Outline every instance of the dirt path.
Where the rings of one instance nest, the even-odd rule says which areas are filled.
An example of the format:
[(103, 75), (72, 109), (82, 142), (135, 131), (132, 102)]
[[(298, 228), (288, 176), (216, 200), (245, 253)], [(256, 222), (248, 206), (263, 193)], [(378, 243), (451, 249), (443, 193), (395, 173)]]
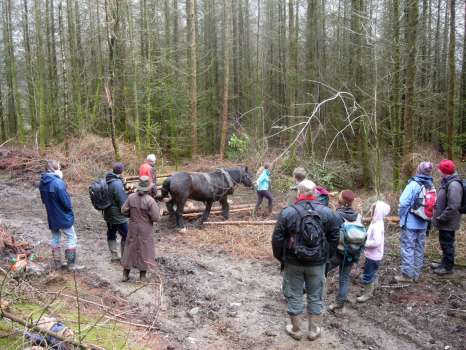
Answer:
[[(352, 304), (343, 314), (326, 314), (324, 318), (325, 331), (322, 338), (312, 343), (307, 341), (295, 342), (283, 333), (286, 307), (280, 290), (281, 280), (277, 263), (269, 259), (244, 259), (230, 255), (218, 247), (202, 248), (193, 245), (180, 234), (168, 229), (166, 223), (162, 223), (157, 236), (158, 275), (163, 281), (163, 303), (159, 309), (159, 284), (154, 283), (146, 286), (121, 282), (121, 267), (110, 263), (105, 234), (105, 224), (99, 213), (92, 208), (86, 195), (74, 195), (73, 199), (77, 220), (76, 226), (79, 237), (79, 260), (89, 268), (84, 273), (89, 284), (104, 286), (123, 296), (131, 294), (128, 298), (131, 303), (138, 306), (145, 321), (153, 324), (164, 339), (176, 349), (305, 349), (309, 348), (318, 349), (443, 349), (448, 345), (453, 349), (460, 349), (465, 332), (464, 326), (453, 331), (454, 324), (445, 325), (442, 329), (431, 329), (436, 325), (448, 320), (439, 319), (437, 323), (423, 318), (413, 318), (411, 314), (424, 305), (397, 305), (395, 297), (401, 295), (394, 289), (381, 290), (380, 295), (365, 306)], [(18, 235), (37, 244), (46, 252), (49, 235), (44, 211), (36, 188), (3, 178), (0, 181), (0, 219)], [(330, 280), (328, 299), (332, 300), (336, 281)], [(351, 299), (361, 288), (354, 286)]]

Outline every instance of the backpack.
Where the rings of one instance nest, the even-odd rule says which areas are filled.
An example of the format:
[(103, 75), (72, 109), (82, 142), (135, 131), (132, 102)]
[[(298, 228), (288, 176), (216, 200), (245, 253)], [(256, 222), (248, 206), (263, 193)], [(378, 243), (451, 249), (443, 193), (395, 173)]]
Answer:
[[(459, 209), (460, 214), (466, 214), (466, 179), (461, 179), (463, 180), (454, 180), (452, 181), (457, 181), (461, 184), (463, 189), (463, 193), (461, 203), (461, 205)], [(448, 185), (452, 182), (449, 182), (446, 189), (446, 196), (449, 196), (448, 195)], [(446, 197), (447, 202), (448, 200), (448, 198)]]
[(297, 221), (295, 229), (288, 242), (287, 250), (292, 255), (300, 262), (307, 263), (319, 262), (326, 258), (325, 243), (325, 236), (320, 216), (314, 209), (307, 210), (297, 204), (290, 206), (298, 212), (299, 218)]
[(357, 262), (364, 248), (367, 237), (367, 232), (365, 227), (359, 222), (351, 222), (345, 220), (340, 229), (340, 237), (342, 238), (345, 260), (349, 262)]
[(437, 198), (437, 194), (435, 188), (428, 189), (423, 185), (419, 183), (421, 189), (418, 194), (416, 199), (411, 207), (410, 212), (416, 216), (426, 221), (432, 221), (433, 213), (435, 206)]
[(89, 187), (89, 193), (92, 204), (96, 210), (104, 210), (112, 205), (112, 201), (109, 192), (107, 183), (105, 179), (98, 179), (92, 183)]

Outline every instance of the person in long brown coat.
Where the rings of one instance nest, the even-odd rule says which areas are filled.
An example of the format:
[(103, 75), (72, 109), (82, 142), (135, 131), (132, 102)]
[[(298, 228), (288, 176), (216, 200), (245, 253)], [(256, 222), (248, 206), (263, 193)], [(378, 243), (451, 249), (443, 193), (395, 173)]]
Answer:
[(153, 231), (153, 226), (154, 222), (158, 222), (160, 218), (160, 210), (155, 200), (148, 194), (152, 186), (150, 179), (146, 176), (142, 176), (139, 181), (137, 192), (130, 195), (122, 207), (120, 212), (129, 217), (129, 230), (121, 263), (123, 267), (123, 283), (129, 280), (130, 269), (134, 268), (140, 270), (140, 277), (141, 281), (146, 281), (146, 272), (151, 262), (153, 263), (155, 259), (155, 247)]

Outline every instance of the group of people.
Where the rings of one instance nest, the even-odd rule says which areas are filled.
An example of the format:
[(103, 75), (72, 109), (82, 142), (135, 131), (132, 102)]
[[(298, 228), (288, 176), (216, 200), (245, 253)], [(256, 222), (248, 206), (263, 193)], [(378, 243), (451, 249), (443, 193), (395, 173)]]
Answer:
[[(115, 163), (111, 171), (106, 174), (105, 179), (109, 204), (102, 212), (107, 226), (107, 240), (112, 262), (121, 262), (123, 269), (123, 281), (129, 281), (130, 271), (133, 268), (140, 270), (140, 280), (146, 280), (146, 273), (155, 259), (155, 249), (153, 233), (153, 224), (160, 220), (160, 210), (157, 203), (150, 194), (156, 184), (156, 177), (155, 166), (156, 158), (154, 154), (149, 154), (139, 170), (140, 179), (136, 192), (128, 196), (125, 191), (123, 177), (124, 167), (123, 163)], [(69, 272), (82, 270), (83, 266), (76, 264), (77, 235), (74, 226), (74, 215), (72, 203), (65, 184), (59, 162), (54, 160), (48, 160), (45, 171), (41, 176), (41, 182), (39, 188), (42, 201), (46, 209), (49, 227), (52, 232), (52, 238), (51, 242), (53, 265), (55, 269), (67, 268)], [(61, 232), (63, 232), (66, 238), (65, 256), (66, 264), (62, 262), (61, 247)], [(118, 251), (117, 232), (120, 236), (120, 252)]]
[[(367, 230), (362, 221), (362, 215), (352, 206), (356, 195), (350, 190), (344, 190), (338, 194), (336, 210), (330, 209), (322, 198), (322, 191), (318, 189), (315, 183), (306, 179), (305, 169), (299, 168), (294, 171), (296, 186), (290, 193), (288, 206), (280, 212), (272, 237), (273, 256), (281, 262), (283, 274), (282, 290), (287, 303), (290, 322), (286, 325), (285, 332), (298, 341), (306, 336), (310, 341), (318, 338), (321, 333), (321, 316), (323, 312), (326, 287), (326, 276), (332, 270), (338, 267), (339, 284), (335, 300), (327, 309), (331, 311), (343, 308), (348, 301), (349, 290), (351, 283), (351, 270), (358, 262), (361, 254), (365, 257), (364, 267), (360, 282), (364, 287), (363, 293), (355, 300), (362, 303), (372, 298), (377, 281), (377, 273), (384, 254), (384, 219), (390, 212), (390, 206), (383, 201), (378, 200), (370, 206), (371, 220)], [(432, 174), (434, 167), (430, 162), (420, 162), (415, 176), (410, 179), (399, 200), (401, 266), (399, 274), (394, 277), (397, 282), (416, 282), (420, 279), (424, 264), (424, 250), (426, 233), (432, 224), (439, 230), (439, 240), (443, 255), (441, 262), (432, 264), (433, 272), (440, 275), (452, 273), (454, 264), (454, 236), (460, 225), (463, 196), (463, 185), (461, 179), (456, 172), (456, 166), (452, 160), (443, 160), (437, 165), (442, 178), (438, 193), (434, 188)], [(301, 316), (305, 310), (304, 298), (307, 294), (308, 331), (301, 326)]]
[[(273, 256), (281, 262), (283, 274), (283, 292), (287, 302), (290, 322), (285, 329), (290, 336), (298, 340), (305, 336), (312, 341), (321, 335), (321, 316), (323, 312), (327, 273), (338, 267), (339, 285), (335, 300), (328, 308), (331, 312), (341, 308), (348, 302), (349, 289), (351, 285), (351, 271), (362, 255), (365, 259), (363, 272), (360, 281), (364, 287), (363, 293), (357, 298), (357, 302), (367, 302), (373, 295), (377, 280), (377, 273), (384, 255), (384, 219), (390, 212), (390, 206), (380, 199), (370, 206), (371, 220), (366, 230), (361, 215), (353, 206), (356, 195), (352, 190), (343, 190), (338, 194), (336, 210), (329, 208), (329, 193), (307, 178), (305, 168), (296, 168), (293, 173), (294, 184), (288, 196), (288, 204), (279, 215), (272, 236)], [(463, 183), (456, 171), (455, 162), (443, 159), (437, 166), (442, 178), (438, 191), (435, 190), (432, 174), (435, 165), (429, 162), (423, 162), (418, 165), (416, 174), (408, 182), (399, 200), (401, 266), (400, 273), (394, 278), (398, 282), (417, 282), (421, 277), (424, 265), (424, 251), (426, 235), (432, 225), (439, 230), (439, 240), (443, 255), (441, 262), (432, 265), (433, 272), (439, 275), (451, 274), (453, 270), (455, 254), (455, 232), (460, 228), (461, 214), (464, 210)], [(123, 281), (129, 281), (130, 269), (139, 269), (141, 281), (146, 279), (146, 272), (155, 259), (153, 224), (160, 220), (160, 209), (150, 193), (156, 183), (155, 170), (155, 155), (149, 155), (140, 169), (140, 177), (137, 192), (127, 196), (122, 177), (125, 166), (121, 163), (115, 163), (112, 170), (105, 177), (111, 204), (103, 210), (103, 216), (107, 224), (107, 239), (112, 261), (120, 261), (123, 268)], [(47, 161), (46, 171), (41, 175), (40, 192), (42, 201), (46, 208), (49, 227), (52, 232), (51, 246), (54, 266), (57, 270), (65, 267), (72, 272), (84, 268), (76, 264), (76, 236), (72, 203), (63, 180), (63, 174), (57, 161)], [(268, 201), (268, 214), (272, 213), (273, 199), (270, 189), (271, 178), (270, 167), (267, 163), (260, 171), (256, 183), (257, 197), (256, 212), (265, 197)], [(305, 311), (304, 298), (305, 293), (307, 297), (308, 328), (306, 333), (301, 325), (300, 315)], [(63, 264), (61, 254), (61, 231), (66, 237), (65, 257), (67, 264)], [(120, 256), (117, 247), (117, 233), (121, 235)]]

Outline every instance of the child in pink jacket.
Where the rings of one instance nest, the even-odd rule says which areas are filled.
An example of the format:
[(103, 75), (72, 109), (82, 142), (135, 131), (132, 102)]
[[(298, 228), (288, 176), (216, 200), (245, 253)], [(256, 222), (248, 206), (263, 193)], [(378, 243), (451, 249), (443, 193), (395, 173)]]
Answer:
[(365, 262), (363, 275), (361, 281), (364, 285), (364, 291), (363, 295), (357, 298), (357, 302), (367, 302), (373, 295), (377, 273), (379, 266), (384, 254), (384, 219), (390, 212), (390, 206), (386, 203), (382, 201), (378, 201), (372, 205), (372, 220), (367, 232), (367, 239), (365, 245), (365, 249), (364, 253), (365, 257)]

